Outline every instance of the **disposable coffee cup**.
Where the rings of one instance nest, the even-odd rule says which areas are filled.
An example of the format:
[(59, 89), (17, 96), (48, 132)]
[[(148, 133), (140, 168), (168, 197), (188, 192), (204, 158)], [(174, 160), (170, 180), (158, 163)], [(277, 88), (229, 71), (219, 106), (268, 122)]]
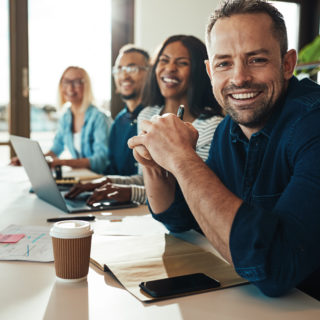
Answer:
[(86, 279), (88, 273), (90, 258), (91, 242), (93, 231), (89, 222), (80, 220), (68, 220), (56, 222), (51, 229), (50, 232), (52, 239), (54, 258), (55, 269), (57, 278), (61, 280), (70, 281), (78, 281)]

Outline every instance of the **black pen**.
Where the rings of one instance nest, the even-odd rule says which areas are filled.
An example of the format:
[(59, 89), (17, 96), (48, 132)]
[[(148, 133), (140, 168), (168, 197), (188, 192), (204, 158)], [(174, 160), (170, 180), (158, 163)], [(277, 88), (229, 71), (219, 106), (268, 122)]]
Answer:
[(177, 117), (181, 119), (182, 120), (183, 120), (184, 110), (184, 105), (180, 105), (177, 112)]
[(47, 222), (57, 222), (67, 220), (80, 220), (91, 221), (95, 220), (95, 216), (93, 215), (87, 215), (85, 216), (81, 216), (65, 217), (51, 218), (47, 219)]

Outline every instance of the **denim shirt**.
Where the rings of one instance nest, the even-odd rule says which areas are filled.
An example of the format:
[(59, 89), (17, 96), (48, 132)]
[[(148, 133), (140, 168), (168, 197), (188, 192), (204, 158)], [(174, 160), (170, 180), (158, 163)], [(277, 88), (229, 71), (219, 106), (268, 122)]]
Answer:
[(110, 162), (105, 174), (114, 175), (122, 175), (124, 176), (137, 174), (138, 170), (137, 163), (133, 156), (132, 150), (128, 147), (127, 143), (128, 139), (136, 135), (137, 135), (137, 119), (138, 115), (144, 106), (140, 105), (135, 108), (135, 110), (131, 113), (127, 107), (123, 108), (116, 117), (112, 126), (110, 134), (109, 149), (109, 158)]
[[(299, 81), (294, 77), (290, 80), (286, 97), (277, 106), (263, 129), (252, 135), (249, 142), (237, 124), (228, 116), (221, 122), (215, 133), (207, 164), (213, 170), (228, 189), (244, 201), (235, 216), (230, 235), (230, 249), (234, 266), (239, 275), (258, 286), (263, 293), (272, 296), (282, 295), (305, 280), (319, 281), (320, 267), (320, 102), (320, 86), (307, 79)], [(185, 231), (192, 228), (201, 231), (184, 200), (181, 191), (177, 188), (175, 200), (168, 210), (153, 217), (163, 222), (170, 231), (177, 232)], [(318, 287), (320, 293), (320, 283), (316, 283)]]
[(73, 118), (70, 108), (64, 113), (59, 122), (58, 129), (53, 142), (53, 145), (50, 150), (58, 156), (64, 151), (65, 147), (67, 147), (71, 154), (72, 158), (88, 158), (90, 162), (90, 169), (98, 173), (104, 173), (105, 170), (108, 164), (108, 140), (111, 123), (111, 119), (92, 105), (90, 105), (85, 112), (85, 118), (81, 133), (81, 150), (80, 154), (75, 148), (73, 140), (73, 132), (72, 128)]

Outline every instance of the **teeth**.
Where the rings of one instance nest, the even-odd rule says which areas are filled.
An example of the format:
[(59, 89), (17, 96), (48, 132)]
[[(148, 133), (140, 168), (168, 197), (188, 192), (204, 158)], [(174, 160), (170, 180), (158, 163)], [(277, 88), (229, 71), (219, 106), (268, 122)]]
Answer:
[(258, 95), (257, 91), (256, 93), (251, 92), (253, 93), (246, 93), (232, 94), (232, 97), (235, 99), (241, 100), (242, 99), (248, 99), (253, 98)]
[(179, 81), (175, 79), (169, 78), (164, 77), (163, 80), (164, 82), (169, 83), (177, 83), (175, 84), (179, 83)]

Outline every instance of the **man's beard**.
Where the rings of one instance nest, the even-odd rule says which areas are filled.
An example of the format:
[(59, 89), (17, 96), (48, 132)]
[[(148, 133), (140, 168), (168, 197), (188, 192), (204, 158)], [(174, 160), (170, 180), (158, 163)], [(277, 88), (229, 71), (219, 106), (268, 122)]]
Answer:
[(134, 99), (138, 96), (136, 91), (133, 91), (131, 94), (127, 95), (120, 94), (121, 99), (127, 101), (125, 100), (130, 100)]
[[(263, 126), (272, 113), (271, 111), (278, 103), (282, 98), (283, 94), (282, 94), (273, 102), (273, 96), (269, 97), (269, 100), (266, 96), (265, 100), (259, 101), (252, 112), (251, 116), (245, 119), (241, 118), (241, 111), (238, 111), (229, 104), (227, 98), (225, 99), (224, 108), (225, 110), (231, 117), (235, 122), (248, 128), (255, 128)], [(225, 88), (225, 94), (232, 91), (236, 89), (252, 89), (256, 91), (266, 92), (268, 88), (265, 84), (244, 84), (243, 86), (237, 87), (233, 85)], [(284, 83), (284, 79), (281, 79), (281, 87), (283, 88)]]
[(256, 109), (252, 111), (251, 117), (244, 119), (241, 118), (240, 112), (239, 112), (235, 110), (231, 106), (227, 105), (225, 107), (226, 112), (228, 113), (235, 122), (239, 124), (249, 128), (253, 128), (260, 127), (266, 121), (269, 116), (270, 110), (271, 109), (270, 104), (270, 100), (269, 102), (265, 101), (262, 101)]

